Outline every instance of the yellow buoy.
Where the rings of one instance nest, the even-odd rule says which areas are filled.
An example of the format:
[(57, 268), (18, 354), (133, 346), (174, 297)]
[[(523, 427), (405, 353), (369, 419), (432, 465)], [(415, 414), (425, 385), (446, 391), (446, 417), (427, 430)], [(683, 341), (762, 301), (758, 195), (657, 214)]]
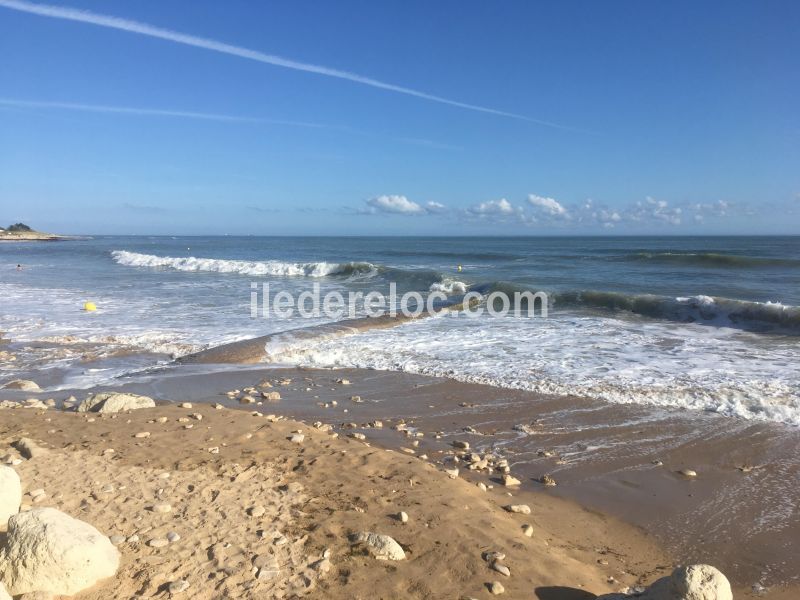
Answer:
[(462, 265), (458, 265), (457, 268), (458, 272), (461, 272), (462, 270)]
[(97, 310), (95, 303), (88, 301), (90, 302), (85, 302), (83, 306), (83, 309), (88, 312), (93, 312)]

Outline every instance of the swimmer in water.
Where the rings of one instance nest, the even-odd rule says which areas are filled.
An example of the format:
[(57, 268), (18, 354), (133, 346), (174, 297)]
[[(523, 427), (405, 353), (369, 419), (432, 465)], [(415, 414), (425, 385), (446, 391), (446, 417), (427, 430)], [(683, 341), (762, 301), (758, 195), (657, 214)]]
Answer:
[(23, 269), (22, 265), (21, 264), (17, 264), (16, 269), (18, 271), (22, 271)]

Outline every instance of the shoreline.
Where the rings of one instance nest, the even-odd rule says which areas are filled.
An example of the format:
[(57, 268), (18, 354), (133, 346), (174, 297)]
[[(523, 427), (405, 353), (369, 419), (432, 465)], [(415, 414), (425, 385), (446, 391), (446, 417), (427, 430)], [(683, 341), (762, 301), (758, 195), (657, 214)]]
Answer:
[[(799, 588), (792, 584), (791, 558), (797, 551), (798, 534), (796, 513), (782, 534), (770, 526), (757, 535), (737, 527), (759, 519), (758, 504), (766, 514), (774, 507), (769, 502), (781, 495), (775, 477), (796, 477), (796, 465), (783, 462), (800, 435), (794, 428), (747, 422), (690, 411), (664, 411), (653, 407), (613, 405), (587, 399), (543, 396), (531, 393), (395, 372), (265, 367), (213, 371), (214, 365), (178, 365), (114, 388), (177, 401), (181, 400), (277, 413), (309, 423), (317, 421), (333, 424), (343, 437), (351, 433), (365, 434), (367, 442), (401, 453), (410, 441), (389, 427), (398, 417), (425, 433), (414, 453), (426, 453), (437, 466), (453, 452), (449, 444), (457, 435), (479, 449), (498, 451), (509, 459), (514, 475), (523, 481), (519, 493), (546, 501), (562, 501), (606, 519), (621, 519), (680, 563), (705, 562), (717, 566), (730, 577), (737, 598), (760, 598), (751, 587), (763, 581), (770, 598), (795, 598)], [(292, 378), (295, 383), (279, 387), (283, 400), (254, 407), (243, 406), (223, 395), (226, 390), (253, 385), (262, 378)], [(616, 449), (592, 449), (593, 436), (611, 436), (620, 443)], [(666, 438), (675, 433), (681, 442), (676, 448), (648, 438), (661, 429)], [(546, 473), (552, 474), (560, 485), (548, 489), (534, 480)], [(751, 494), (760, 489), (756, 502), (740, 506), (737, 499)], [(699, 476), (690, 480), (676, 473), (682, 468), (695, 468)], [(758, 464), (748, 473), (736, 469), (749, 461)], [(368, 427), (367, 422), (384, 420), (385, 428)], [(515, 424), (528, 424), (528, 433), (513, 430)], [(663, 465), (651, 465), (651, 455), (659, 455)], [(471, 472), (462, 470), (461, 478), (477, 481)], [(354, 404), (349, 397), (360, 394), (364, 401)], [(61, 390), (56, 396), (66, 397), (70, 390)], [(767, 571), (775, 578), (769, 579), (758, 574)], [(345, 377), (351, 385), (335, 383)], [(558, 424), (552, 422), (552, 415), (560, 415)], [(749, 445), (741, 444), (741, 435), (745, 435)], [(775, 561), (784, 558), (783, 568)]]

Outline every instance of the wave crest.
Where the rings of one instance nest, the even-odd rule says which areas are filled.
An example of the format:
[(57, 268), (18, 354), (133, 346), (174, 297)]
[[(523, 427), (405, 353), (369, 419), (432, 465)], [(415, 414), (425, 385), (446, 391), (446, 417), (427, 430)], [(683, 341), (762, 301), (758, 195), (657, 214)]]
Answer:
[(248, 261), (190, 257), (173, 257), (152, 255), (119, 250), (111, 252), (112, 257), (118, 264), (134, 267), (167, 268), (187, 272), (202, 272), (235, 274), (255, 276), (312, 277), (347, 276), (370, 276), (377, 272), (377, 267), (371, 263), (363, 262), (332, 263), (326, 262), (291, 263), (278, 261)]

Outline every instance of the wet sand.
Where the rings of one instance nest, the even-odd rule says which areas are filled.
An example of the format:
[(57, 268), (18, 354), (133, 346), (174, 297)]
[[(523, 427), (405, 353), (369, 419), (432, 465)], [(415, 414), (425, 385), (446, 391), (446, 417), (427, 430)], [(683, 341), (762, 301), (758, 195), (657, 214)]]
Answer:
[[(506, 597), (545, 600), (589, 600), (597, 594), (651, 581), (671, 571), (671, 562), (646, 535), (615, 519), (587, 511), (572, 502), (499, 486), (485, 491), (461, 477), (452, 478), (430, 461), (292, 421), (252, 415), (252, 410), (220, 409), (201, 404), (183, 408), (174, 403), (112, 415), (19, 408), (0, 409), (0, 445), (21, 477), (28, 507), (54, 507), (89, 523), (115, 539), (123, 559), (116, 576), (74, 596), (77, 600), (170, 597), (168, 585), (184, 580), (189, 586), (183, 598), (315, 598), (359, 600), (400, 598), (449, 599), (456, 597), (489, 598), (488, 583), (501, 580)], [(393, 536), (406, 552), (405, 561), (378, 561), (350, 538), (362, 530)], [(23, 436), (37, 440), (47, 453), (25, 460), (9, 446)], [(493, 570), (481, 555), (490, 550), (504, 553), (510, 577)], [(509, 503), (529, 505), (531, 515), (513, 514), (502, 508)], [(297, 429), (305, 434), (301, 444), (288, 440)], [(533, 536), (524, 535), (522, 525), (532, 524)], [(397, 518), (400, 511), (408, 513), (408, 523)], [(154, 509), (167, 503), (169, 510)]]
[[(754, 589), (768, 588), (768, 598), (797, 598), (800, 594), (800, 455), (800, 432), (794, 428), (734, 419), (713, 414), (633, 405), (614, 405), (591, 399), (549, 396), (394, 372), (263, 368), (210, 365), (176, 365), (119, 387), (161, 399), (218, 402), (237, 408), (242, 407), (223, 393), (255, 384), (263, 378), (291, 378), (293, 383), (279, 388), (283, 399), (257, 408), (310, 422), (319, 421), (336, 425), (341, 433), (362, 432), (370, 443), (392, 449), (409, 448), (410, 439), (388, 426), (402, 419), (426, 434), (413, 449), (439, 465), (451, 456), (453, 439), (467, 440), (478, 451), (493, 450), (508, 458), (515, 476), (523, 480), (520, 492), (544, 499), (563, 499), (634, 525), (645, 538), (652, 537), (674, 564), (704, 562), (715, 565), (730, 577), (737, 598), (761, 597)], [(536, 480), (548, 473), (559, 485), (547, 488)], [(382, 429), (361, 426), (378, 419), (387, 423)], [(486, 481), (484, 476), (462, 471), (463, 478)], [(685, 477), (679, 470), (695, 470), (697, 477)], [(51, 396), (66, 397), (71, 391), (63, 390)], [(350, 385), (335, 382), (344, 377)], [(355, 394), (362, 402), (350, 401)]]
[[(405, 419), (426, 432), (419, 449), (440, 460), (453, 438), (463, 437), (466, 426), (479, 432), (466, 435), (471, 445), (480, 450), (495, 449), (508, 458), (526, 490), (573, 500), (586, 507), (619, 517), (651, 534), (678, 563), (707, 562), (728, 573), (740, 597), (754, 597), (752, 586), (769, 588), (773, 598), (780, 587), (800, 585), (800, 433), (794, 428), (728, 418), (716, 414), (633, 405), (616, 405), (590, 399), (549, 396), (401, 373), (354, 370), (257, 369), (244, 372), (205, 374), (188, 367), (132, 388), (166, 397), (178, 395), (206, 401), (220, 401), (222, 392), (274, 373), (294, 378), (309, 377), (314, 381), (288, 387), (274, 409), (295, 418), (339, 424), (363, 424), (376, 419)], [(395, 449), (408, 443), (403, 436), (391, 430), (357, 429), (376, 442)], [(547, 488), (535, 480), (549, 473), (559, 485)], [(679, 474), (685, 468), (697, 472), (695, 479)], [(349, 378), (351, 386), (336, 385), (338, 378)], [(365, 402), (351, 403), (350, 396), (359, 395)], [(526, 425), (526, 431), (514, 431), (518, 425)], [(442, 432), (441, 440), (434, 440), (434, 432)], [(320, 406), (335, 400), (338, 406)]]

